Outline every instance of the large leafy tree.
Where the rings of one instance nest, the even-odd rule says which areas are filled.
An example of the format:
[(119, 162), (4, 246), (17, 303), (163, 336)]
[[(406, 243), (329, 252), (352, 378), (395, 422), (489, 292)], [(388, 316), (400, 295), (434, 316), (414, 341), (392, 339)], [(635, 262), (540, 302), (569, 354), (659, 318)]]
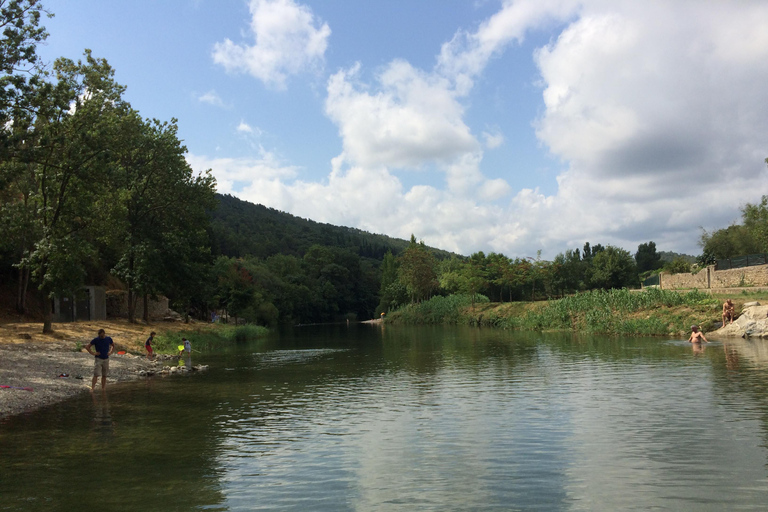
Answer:
[[(179, 286), (169, 281), (169, 268), (175, 275), (187, 268), (186, 282), (196, 274), (188, 269), (206, 260), (206, 210), (215, 207), (215, 179), (208, 173), (194, 174), (184, 158), (186, 150), (178, 139), (176, 119), (167, 124), (157, 120), (145, 121), (134, 111), (123, 118), (121, 136), (114, 149), (117, 170), (114, 182), (116, 186), (113, 199), (119, 206), (115, 223), (121, 226), (113, 243), (119, 250), (120, 258), (114, 270), (128, 286), (128, 305), (129, 321), (135, 321), (135, 305), (137, 293), (146, 297), (162, 292), (168, 294), (170, 289), (181, 291)], [(187, 307), (193, 302), (189, 296)], [(148, 310), (144, 307), (145, 319)]]
[(661, 268), (663, 264), (661, 261), (661, 256), (657, 251), (655, 242), (651, 241), (647, 243), (640, 244), (636, 253), (635, 254), (635, 259), (639, 272), (643, 272), (655, 270)]
[(424, 299), (428, 299), (439, 286), (437, 279), (436, 268), (437, 263), (435, 258), (426, 247), (423, 241), (417, 243), (414, 235), (412, 235), (409, 246), (400, 257), (400, 265), (398, 271), (398, 278), (405, 287), (409, 295), (412, 302), (420, 301)]
[(637, 286), (639, 282), (636, 263), (631, 254), (627, 251), (623, 249), (609, 245), (593, 256), (593, 272), (592, 274), (593, 286), (605, 289), (629, 287)]
[(113, 173), (111, 146), (119, 134), (119, 120), (130, 107), (122, 98), (124, 88), (114, 81), (114, 72), (105, 60), (95, 58), (86, 50), (85, 61), (57, 60), (54, 66), (55, 79), (40, 84), (30, 99), (31, 110), (14, 118), (14, 129), (23, 133), (19, 144), (13, 149), (12, 160), (26, 174), (16, 177), (15, 183), (27, 188), (18, 196), (25, 198), (32, 236), (29, 251), (20, 263), (21, 268), (29, 268), (43, 296), (44, 332), (50, 332), (52, 315), (50, 299), (55, 293), (73, 291), (83, 280), (85, 263), (93, 254), (93, 245), (87, 231), (101, 221), (102, 213), (110, 210), (109, 198), (110, 178)]

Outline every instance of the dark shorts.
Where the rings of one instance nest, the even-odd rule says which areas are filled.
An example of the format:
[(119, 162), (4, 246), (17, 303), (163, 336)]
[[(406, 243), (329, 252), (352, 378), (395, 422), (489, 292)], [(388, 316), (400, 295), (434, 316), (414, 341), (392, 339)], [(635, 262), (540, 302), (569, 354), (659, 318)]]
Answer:
[(151, 354), (153, 353), (153, 350), (151, 346), (147, 345), (145, 347), (148, 353)]

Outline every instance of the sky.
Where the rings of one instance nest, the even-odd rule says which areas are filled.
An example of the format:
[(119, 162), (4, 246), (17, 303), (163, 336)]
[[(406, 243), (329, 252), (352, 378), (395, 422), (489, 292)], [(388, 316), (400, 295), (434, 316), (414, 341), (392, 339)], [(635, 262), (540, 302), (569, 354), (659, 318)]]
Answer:
[(639, 244), (654, 240), (658, 249), (697, 255), (702, 231), (720, 229), (740, 220), (740, 208), (768, 193), (768, 2), (743, 0), (385, 0), (135, 0), (120, 2), (97, 0), (43, 0), (55, 17), (43, 21), (51, 35), (38, 52), (50, 64), (58, 57), (81, 58), (85, 47), (114, 66), (117, 82), (127, 86), (125, 97), (145, 118), (177, 119), (189, 163), (196, 171), (212, 170), (220, 191), (308, 219), (409, 239), (412, 234), (432, 246), (466, 255), (480, 251), (549, 259), (561, 252), (591, 244), (615, 245), (634, 253)]

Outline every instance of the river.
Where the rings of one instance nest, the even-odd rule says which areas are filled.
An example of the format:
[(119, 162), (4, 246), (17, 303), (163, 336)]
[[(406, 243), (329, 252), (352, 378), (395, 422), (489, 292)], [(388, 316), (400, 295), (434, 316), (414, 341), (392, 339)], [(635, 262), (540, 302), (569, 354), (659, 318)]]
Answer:
[(765, 510), (768, 496), (768, 341), (713, 342), (700, 351), (681, 340), (528, 333), (469, 328), (344, 325), (297, 328), (266, 339), (199, 356), (194, 362), (211, 365), (207, 372), (158, 378), (112, 387), (105, 397), (90, 394), (0, 423), (0, 511), (96, 510), (115, 511), (285, 511), (684, 510)]

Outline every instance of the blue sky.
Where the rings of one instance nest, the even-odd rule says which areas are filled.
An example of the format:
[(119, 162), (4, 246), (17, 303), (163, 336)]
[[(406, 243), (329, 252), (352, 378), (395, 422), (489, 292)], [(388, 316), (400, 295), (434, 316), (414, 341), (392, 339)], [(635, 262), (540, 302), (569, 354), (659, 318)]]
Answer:
[(176, 116), (194, 170), (212, 169), (222, 192), (315, 220), (406, 238), (412, 233), (430, 245), (467, 254), (478, 250), (502, 252), (510, 256), (534, 256), (539, 249), (546, 258), (586, 242), (618, 245), (634, 253), (638, 244), (654, 239), (659, 249), (697, 254), (701, 228), (718, 229), (739, 219), (739, 207), (767, 193), (768, 115), (768, 6), (763, 2), (555, 0), (423, 0), (415, 1), (181, 0), (114, 2), (90, 0), (45, 0), (45, 5), (56, 17), (45, 21), (51, 36), (40, 52), (49, 63), (60, 56), (77, 59), (87, 47), (115, 67), (117, 80), (128, 87), (126, 98), (145, 116), (166, 120)]

